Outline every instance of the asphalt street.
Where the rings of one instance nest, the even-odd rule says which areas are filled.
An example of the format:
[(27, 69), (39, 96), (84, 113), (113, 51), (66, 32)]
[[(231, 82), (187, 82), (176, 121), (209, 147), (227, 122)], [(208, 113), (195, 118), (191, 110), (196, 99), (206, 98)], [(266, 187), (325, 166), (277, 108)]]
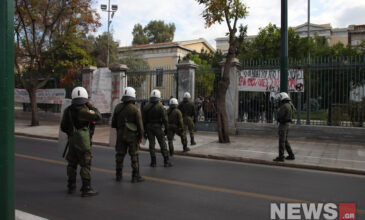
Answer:
[[(173, 168), (164, 168), (161, 154), (158, 155), (158, 166), (154, 168), (149, 167), (149, 154), (141, 151), (140, 158), (141, 175), (147, 180), (142, 183), (134, 184), (130, 183), (130, 175), (131, 171), (129, 156), (126, 157), (123, 181), (119, 183), (115, 181), (114, 149), (98, 146), (93, 146), (92, 181), (92, 186), (101, 193), (97, 197), (81, 198), (79, 192), (72, 195), (66, 194), (66, 162), (62, 157), (56, 141), (19, 137), (15, 137), (15, 189), (16, 209), (50, 219), (196, 219), (270, 219), (270, 203), (293, 202), (305, 203), (310, 202), (336, 203), (349, 202), (356, 202), (358, 219), (365, 218), (365, 176), (335, 173), (320, 171), (251, 164), (177, 156), (172, 158)], [(78, 174), (78, 189), (82, 185)]]

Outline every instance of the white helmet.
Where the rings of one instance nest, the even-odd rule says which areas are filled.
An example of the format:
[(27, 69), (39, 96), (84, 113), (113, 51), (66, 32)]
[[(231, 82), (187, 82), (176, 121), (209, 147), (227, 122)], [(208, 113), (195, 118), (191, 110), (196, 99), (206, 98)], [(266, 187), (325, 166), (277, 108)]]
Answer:
[(72, 103), (75, 104), (80, 104), (78, 105), (86, 104), (88, 101), (88, 94), (85, 88), (81, 87), (75, 87), (73, 90), (71, 95), (72, 99)]
[(183, 98), (186, 99), (190, 99), (191, 97), (190, 93), (189, 92), (185, 92)]
[(124, 102), (131, 101), (135, 101), (136, 97), (136, 92), (134, 88), (130, 87), (126, 87), (123, 92), (123, 94), (122, 101)]
[(178, 100), (175, 98), (171, 98), (169, 102), (169, 105), (172, 107), (176, 107), (178, 104)]
[(276, 99), (279, 101), (291, 101), (290, 97), (289, 96), (286, 92), (282, 92), (276, 95)]
[(150, 102), (155, 102), (160, 100), (161, 98), (161, 92), (157, 89), (155, 89), (151, 91), (150, 98)]

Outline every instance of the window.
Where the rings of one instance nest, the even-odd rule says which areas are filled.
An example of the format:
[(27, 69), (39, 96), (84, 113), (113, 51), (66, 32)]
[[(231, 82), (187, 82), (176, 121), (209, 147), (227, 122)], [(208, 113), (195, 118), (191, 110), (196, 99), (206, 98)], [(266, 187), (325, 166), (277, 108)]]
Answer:
[(156, 81), (156, 87), (162, 87), (163, 85), (163, 69), (156, 69), (156, 78), (155, 83)]

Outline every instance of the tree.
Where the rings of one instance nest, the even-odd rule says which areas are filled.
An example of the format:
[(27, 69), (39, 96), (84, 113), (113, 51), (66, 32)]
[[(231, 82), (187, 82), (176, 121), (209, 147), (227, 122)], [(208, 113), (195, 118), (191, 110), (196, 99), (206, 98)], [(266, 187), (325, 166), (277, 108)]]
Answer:
[(133, 29), (132, 33), (133, 37), (132, 45), (137, 45), (148, 44), (149, 42), (148, 38), (147, 37), (144, 32), (143, 28), (141, 24), (136, 24)]
[(56, 58), (56, 51), (62, 50), (61, 45), (64, 45), (65, 41), (55, 46), (54, 41), (62, 41), (62, 36), (69, 35), (73, 33), (87, 33), (91, 30), (95, 30), (100, 25), (98, 22), (99, 17), (95, 10), (91, 9), (92, 0), (39, 0), (35, 1), (23, 0), (15, 0), (14, 30), (15, 34), (15, 64), (17, 73), (22, 75), (21, 80), (23, 87), (28, 91), (30, 99), (32, 113), (31, 126), (39, 125), (39, 121), (37, 107), (36, 90), (44, 86), (55, 71), (58, 61)]
[(105, 32), (101, 35), (100, 35), (96, 38), (94, 38), (93, 47), (92, 52), (91, 50), (91, 55), (94, 59), (97, 66), (98, 67), (106, 67), (107, 65), (106, 60), (108, 48), (108, 40), (109, 42), (109, 54), (110, 64), (114, 63), (118, 61), (118, 49), (119, 43), (115, 41), (114, 42), (113, 36), (111, 33)]
[(156, 43), (169, 42), (173, 41), (174, 35), (176, 28), (174, 24), (175, 23), (165, 24), (164, 21), (158, 20), (152, 20), (143, 28), (141, 24), (136, 24), (133, 29), (132, 33), (133, 37), (132, 45), (138, 45), (152, 43)]
[(229, 143), (230, 141), (229, 136), (228, 121), (226, 109), (226, 93), (230, 83), (230, 73), (231, 63), (234, 57), (235, 57), (236, 51), (240, 44), (243, 40), (245, 32), (245, 28), (241, 25), (239, 31), (240, 35), (236, 37), (237, 31), (237, 23), (239, 19), (246, 17), (247, 13), (247, 9), (245, 5), (238, 0), (197, 0), (198, 3), (205, 5), (205, 8), (202, 15), (205, 20), (206, 27), (209, 27), (217, 22), (220, 24), (225, 21), (227, 25), (228, 29), (229, 43), (229, 47), (224, 66), (223, 74), (218, 84), (217, 103), (217, 113), (218, 127), (219, 143)]
[(93, 59), (88, 52), (88, 42), (84, 40), (84, 37), (77, 34), (72, 34), (68, 35), (65, 35), (53, 42), (53, 47), (60, 49), (55, 50), (55, 59), (58, 61), (55, 67), (55, 73), (60, 80), (60, 86), (66, 88), (66, 97), (70, 97), (70, 92), (73, 87), (81, 85), (81, 77), (80, 70), (85, 66), (95, 65)]

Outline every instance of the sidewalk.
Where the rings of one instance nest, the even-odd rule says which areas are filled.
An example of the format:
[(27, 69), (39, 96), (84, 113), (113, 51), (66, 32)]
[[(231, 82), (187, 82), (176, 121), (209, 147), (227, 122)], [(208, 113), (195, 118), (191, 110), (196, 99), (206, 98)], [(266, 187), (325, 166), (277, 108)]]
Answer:
[[(331, 142), (291, 139), (289, 133), (289, 140), (296, 157), (295, 161), (286, 161), (283, 163), (274, 162), (271, 160), (278, 155), (278, 139), (264, 136), (231, 136), (231, 143), (227, 144), (220, 144), (217, 142), (218, 138), (216, 133), (198, 132), (195, 138), (198, 145), (190, 146), (191, 151), (183, 154), (179, 136), (175, 136), (174, 146), (176, 154), (182, 155), (225, 160), (246, 162), (262, 164), (313, 169), (358, 174), (365, 175), (365, 145), (336, 142)], [(57, 140), (59, 132), (59, 123), (50, 121), (42, 122), (37, 128), (29, 126), (29, 120), (21, 120), (15, 119), (15, 134), (19, 135)], [(98, 125), (93, 138), (93, 142), (98, 145), (109, 146), (109, 142), (110, 128), (105, 125)], [(148, 141), (145, 145), (141, 145), (141, 149), (147, 151), (148, 149)], [(157, 150), (160, 147), (156, 146)]]

